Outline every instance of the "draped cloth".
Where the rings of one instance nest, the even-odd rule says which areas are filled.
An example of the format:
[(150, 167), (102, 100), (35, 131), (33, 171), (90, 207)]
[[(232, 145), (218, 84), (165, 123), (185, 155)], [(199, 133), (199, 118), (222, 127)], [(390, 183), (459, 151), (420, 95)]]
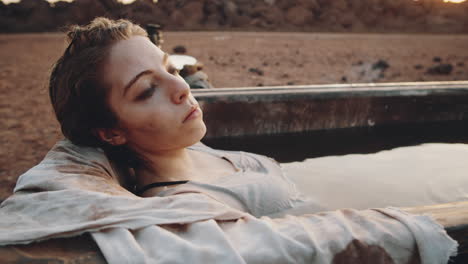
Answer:
[(369, 154), (353, 154), (321, 157), (309, 159), (300, 162), (282, 163), (282, 170), (295, 184), (301, 192), (314, 199), (316, 203), (325, 210), (332, 210), (348, 207), (358, 209), (364, 209), (387, 206), (400, 207), (413, 207), (455, 202), (468, 201), (468, 144), (427, 143), (422, 145), (400, 147)]
[(430, 264), (447, 263), (450, 256), (456, 253), (457, 243), (448, 236), (442, 227), (429, 216), (412, 215), (395, 208), (359, 210), (347, 209), (310, 214), (314, 207), (305, 204), (277, 218), (267, 217), (256, 217), (228, 206), (202, 193), (186, 193), (163, 197), (141, 198), (123, 188), (118, 173), (101, 150), (76, 146), (65, 140), (58, 142), (41, 163), (31, 169), (19, 178), (13, 194), (0, 205), (0, 245), (25, 244), (50, 238), (75, 236), (89, 231), (109, 263), (386, 263), (425, 263)]

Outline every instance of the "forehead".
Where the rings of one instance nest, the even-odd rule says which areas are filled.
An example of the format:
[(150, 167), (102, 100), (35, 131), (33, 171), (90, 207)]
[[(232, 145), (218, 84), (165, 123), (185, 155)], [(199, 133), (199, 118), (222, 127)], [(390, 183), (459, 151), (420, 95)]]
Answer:
[(147, 38), (142, 36), (134, 36), (128, 39), (119, 41), (112, 46), (106, 62), (103, 69), (105, 82), (109, 84), (113, 87), (117, 86), (122, 88), (127, 83), (135, 76), (141, 72), (147, 70), (157, 70), (162, 65), (164, 53)]

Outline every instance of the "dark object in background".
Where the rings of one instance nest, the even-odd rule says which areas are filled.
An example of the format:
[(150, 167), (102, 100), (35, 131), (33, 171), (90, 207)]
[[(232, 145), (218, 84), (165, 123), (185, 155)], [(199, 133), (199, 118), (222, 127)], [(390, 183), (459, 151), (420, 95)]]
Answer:
[(196, 64), (192, 65), (184, 65), (182, 71), (181, 69), (180, 74), (189, 85), (191, 89), (198, 89), (213, 88), (213, 85), (209, 82), (208, 75), (202, 71), (204, 65), (198, 62)]
[(145, 28), (148, 34), (149, 39), (157, 46), (160, 48), (162, 48), (163, 39), (162, 32), (162, 26), (158, 24), (147, 24)]
[[(202, 71), (204, 65), (200, 63), (196, 63), (193, 65), (184, 65), (182, 69), (180, 70), (180, 74), (188, 84), (189, 84), (190, 88), (196, 89), (213, 88), (213, 85), (209, 82), (207, 74)], [(146, 29), (149, 38), (154, 44), (160, 48), (162, 48), (162, 43), (164, 42), (162, 38), (162, 26), (158, 24), (147, 24)], [(177, 54), (185, 54), (187, 50), (185, 46), (179, 45), (173, 48), (173, 52)]]
[(259, 75), (259, 76), (263, 76), (264, 74), (264, 73), (261, 69), (255, 68), (249, 68), (249, 72), (255, 73)]
[(181, 45), (178, 45), (173, 48), (173, 52), (176, 54), (186, 54), (187, 50), (185, 46)]
[(436, 57), (433, 58), (434, 63), (435, 62), (439, 62), (439, 63), (443, 60), (441, 58), (436, 56)]
[(452, 72), (453, 68), (454, 67), (450, 64), (438, 64), (440, 65), (436, 65), (428, 69), (426, 73), (432, 75), (448, 75)]
[(377, 62), (372, 65), (372, 69), (374, 70), (381, 69), (383, 71), (387, 70), (386, 69), (390, 67), (390, 66), (387, 61), (383, 60), (378, 60)]

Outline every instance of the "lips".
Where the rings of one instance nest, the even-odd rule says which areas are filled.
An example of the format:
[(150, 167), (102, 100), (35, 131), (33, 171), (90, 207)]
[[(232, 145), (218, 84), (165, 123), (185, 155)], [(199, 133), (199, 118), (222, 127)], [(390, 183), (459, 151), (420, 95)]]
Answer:
[(188, 113), (183, 121), (183, 123), (198, 116), (199, 111), (200, 113), (199, 106), (197, 105), (193, 105), (190, 109)]

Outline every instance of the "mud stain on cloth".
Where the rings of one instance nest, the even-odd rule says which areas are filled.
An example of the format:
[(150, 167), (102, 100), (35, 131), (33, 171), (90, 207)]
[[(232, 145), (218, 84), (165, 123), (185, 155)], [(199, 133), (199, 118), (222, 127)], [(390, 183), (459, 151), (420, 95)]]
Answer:
[[(335, 255), (333, 259), (333, 264), (347, 264), (351, 263), (368, 264), (396, 264), (391, 257), (386, 251), (385, 249), (377, 245), (369, 245), (358, 240), (354, 239), (348, 245), (343, 251)], [(419, 255), (416, 251), (412, 257), (407, 264), (415, 264), (420, 263)]]
[(165, 224), (160, 226), (172, 232), (176, 232), (174, 233), (181, 232), (187, 232), (189, 225), (190, 224)]

